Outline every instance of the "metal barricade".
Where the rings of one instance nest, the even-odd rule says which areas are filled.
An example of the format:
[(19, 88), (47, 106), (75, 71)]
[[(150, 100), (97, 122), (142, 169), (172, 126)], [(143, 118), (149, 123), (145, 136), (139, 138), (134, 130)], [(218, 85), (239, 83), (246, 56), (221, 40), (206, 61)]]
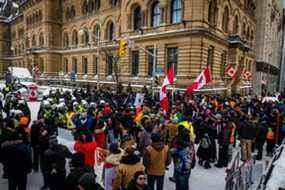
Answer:
[(235, 156), (230, 164), (230, 167), (227, 169), (226, 182), (225, 190), (248, 190), (252, 183), (253, 183), (252, 179), (253, 167), (255, 161), (252, 159), (246, 162), (242, 163), (240, 163), (240, 152), (238, 152)]

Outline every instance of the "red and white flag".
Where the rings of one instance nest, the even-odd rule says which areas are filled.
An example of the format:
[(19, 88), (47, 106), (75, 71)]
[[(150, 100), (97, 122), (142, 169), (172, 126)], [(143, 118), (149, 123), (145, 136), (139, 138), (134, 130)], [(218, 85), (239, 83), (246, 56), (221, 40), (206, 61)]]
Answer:
[(163, 81), (162, 88), (161, 86), (160, 93), (160, 105), (164, 112), (167, 112), (169, 109), (169, 103), (167, 95), (167, 86), (169, 85), (173, 85), (174, 81), (174, 70), (173, 66), (171, 66), (166, 75)]
[(232, 78), (232, 80), (235, 80), (237, 77), (237, 70), (235, 69), (230, 65), (228, 65), (225, 70), (225, 74), (226, 74)]
[(187, 88), (187, 93), (191, 93), (196, 90), (200, 89), (204, 86), (212, 81), (211, 73), (209, 68), (208, 65), (196, 79), (192, 85)]

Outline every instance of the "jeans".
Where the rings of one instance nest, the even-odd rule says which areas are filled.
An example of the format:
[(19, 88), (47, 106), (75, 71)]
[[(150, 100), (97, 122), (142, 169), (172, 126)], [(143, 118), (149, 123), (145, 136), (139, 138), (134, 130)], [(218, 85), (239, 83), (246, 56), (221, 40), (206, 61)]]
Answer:
[(164, 175), (162, 176), (147, 175), (147, 181), (149, 186), (151, 190), (154, 190), (154, 185), (156, 181), (156, 188), (157, 186), (156, 190), (163, 190), (164, 179)]
[(174, 175), (176, 186), (176, 190), (189, 190), (189, 180), (191, 172), (190, 172), (186, 174), (182, 174), (175, 171), (174, 170)]
[(252, 140), (242, 139), (241, 140), (241, 160), (243, 161), (247, 161), (251, 159), (252, 147)]

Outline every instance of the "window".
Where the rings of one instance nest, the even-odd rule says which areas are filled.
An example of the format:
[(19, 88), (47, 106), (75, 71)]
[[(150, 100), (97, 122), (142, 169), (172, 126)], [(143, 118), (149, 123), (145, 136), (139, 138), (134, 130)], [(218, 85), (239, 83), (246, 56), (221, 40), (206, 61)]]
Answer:
[(178, 23), (182, 21), (182, 5), (181, 0), (172, 0), (171, 3), (171, 23)]
[[(148, 48), (148, 52), (152, 54), (147, 54), (148, 66), (148, 76), (153, 76), (153, 70), (154, 58), (153, 56), (154, 52), (154, 48)], [(156, 67), (154, 73), (157, 69), (157, 64), (154, 66)], [(157, 56), (157, 51), (156, 50), (156, 54)], [(156, 58), (156, 63), (157, 61), (157, 57)]]
[(36, 45), (36, 39), (35, 34), (32, 38), (32, 47), (36, 47), (37, 43)]
[(213, 73), (213, 68), (214, 54), (214, 47), (212, 46), (211, 45), (208, 49), (207, 66), (208, 65), (210, 67), (211, 71), (212, 75)]
[(221, 65), (220, 74), (222, 78), (223, 81), (225, 77), (225, 71), (227, 63), (227, 51), (223, 51), (221, 55)]
[(107, 74), (108, 76), (112, 75), (113, 71), (113, 56), (112, 55), (108, 55), (107, 58)]
[(233, 30), (234, 33), (237, 34), (238, 34), (239, 30), (239, 20), (237, 14), (234, 19)]
[(82, 11), (83, 15), (86, 15), (88, 12), (88, 4), (87, 0), (84, 0), (83, 4), (82, 5)]
[(215, 26), (217, 23), (217, 19), (218, 11), (217, 4), (216, 0), (211, 0), (210, 5), (209, 3), (208, 17), (208, 21), (211, 26)]
[(89, 34), (87, 29), (85, 28), (83, 29), (82, 30), (82, 35), (81, 40), (83, 45), (86, 46), (88, 45), (89, 41)]
[(77, 46), (78, 44), (78, 35), (76, 30), (74, 30), (72, 34), (72, 44), (73, 46)]
[(39, 45), (40, 47), (44, 47), (44, 38), (43, 33), (40, 33), (39, 38)]
[(64, 73), (68, 73), (68, 59), (66, 58), (64, 58)]
[(77, 73), (77, 58), (73, 58), (72, 61), (72, 71), (75, 73)]
[(70, 11), (70, 18), (72, 18), (76, 16), (76, 13), (74, 5), (72, 5)]
[(155, 2), (152, 7), (152, 14), (151, 19), (152, 17), (151, 25), (152, 27), (156, 27), (160, 25), (160, 23), (161, 15), (159, 2)]
[(69, 38), (67, 33), (65, 31), (63, 38), (64, 42), (63, 40), (63, 44), (64, 48), (67, 48), (69, 45)]
[(139, 51), (132, 51), (132, 63), (131, 72), (132, 76), (136, 77), (137, 75), (138, 77), (139, 71)]
[(111, 7), (113, 7), (117, 6), (119, 0), (109, 0), (109, 3)]
[(223, 15), (222, 29), (225, 30), (223, 31), (227, 33), (228, 31), (229, 16), (229, 11), (228, 7), (225, 7)]
[(100, 40), (101, 32), (101, 30), (99, 24), (96, 24), (94, 28), (93, 33), (95, 38), (93, 39), (97, 40), (95, 41)]
[(39, 67), (40, 73), (43, 73), (44, 71), (44, 60), (45, 59), (41, 58), (39, 60)]
[(242, 36), (244, 37), (246, 34), (246, 25), (244, 21), (242, 31)]
[(95, 3), (95, 11), (98, 11), (100, 8), (100, 0), (96, 0)]
[(87, 74), (88, 72), (88, 58), (86, 57), (82, 57), (82, 72), (83, 74)]
[(114, 26), (113, 22), (110, 22), (107, 29), (107, 39), (110, 41), (114, 40)]
[(174, 69), (174, 74), (177, 75), (178, 71), (178, 48), (176, 47), (170, 47), (172, 48), (167, 48), (167, 70), (169, 70), (173, 65)]
[(98, 62), (99, 60), (97, 56), (95, 55), (93, 55), (93, 71), (94, 75), (97, 75), (98, 73)]
[(133, 29), (136, 30), (140, 29), (141, 27), (142, 21), (141, 10), (140, 6), (138, 6), (134, 9), (133, 14)]
[(26, 41), (26, 48), (30, 48), (30, 41), (27, 36)]

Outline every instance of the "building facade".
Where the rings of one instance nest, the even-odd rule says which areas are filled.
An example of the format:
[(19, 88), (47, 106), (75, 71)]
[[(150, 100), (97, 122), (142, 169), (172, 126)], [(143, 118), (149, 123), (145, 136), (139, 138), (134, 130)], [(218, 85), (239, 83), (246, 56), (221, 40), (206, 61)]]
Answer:
[[(173, 65), (175, 69), (176, 87), (185, 87), (193, 81), (206, 65), (210, 65), (214, 81), (206, 88), (211, 89), (230, 89), (234, 87), (238, 90), (250, 87), (250, 82), (240, 78), (234, 82), (225, 75), (225, 67), (230, 64), (240, 72), (244, 68), (249, 71), (253, 71), (255, 60), (256, 21), (255, 16), (256, 0), (100, 0), (19, 0), (20, 10), (10, 10), (15, 15), (8, 19), (3, 17), (0, 28), (0, 38), (5, 39), (5, 45), (1, 45), (0, 54), (2, 55), (3, 71), (10, 65), (17, 66), (24, 66), (31, 69), (37, 64), (43, 76), (55, 76), (60, 72), (65, 74), (76, 73), (78, 79), (84, 79), (111, 82), (117, 79), (122, 82), (137, 84), (150, 84), (153, 73), (159, 73)], [(126, 39), (129, 43), (128, 51), (126, 56), (118, 58), (118, 43), (119, 39)], [(3, 36), (9, 33), (9, 38)]]
[(279, 88), (279, 81), (280, 71), (282, 52), (282, 39), (283, 31), (282, 27), (283, 11), (283, 0), (260, 0), (260, 3), (257, 3), (257, 31), (256, 38), (257, 42), (256, 69), (254, 80), (254, 91), (258, 94), (269, 92), (269, 93), (274, 94)]

